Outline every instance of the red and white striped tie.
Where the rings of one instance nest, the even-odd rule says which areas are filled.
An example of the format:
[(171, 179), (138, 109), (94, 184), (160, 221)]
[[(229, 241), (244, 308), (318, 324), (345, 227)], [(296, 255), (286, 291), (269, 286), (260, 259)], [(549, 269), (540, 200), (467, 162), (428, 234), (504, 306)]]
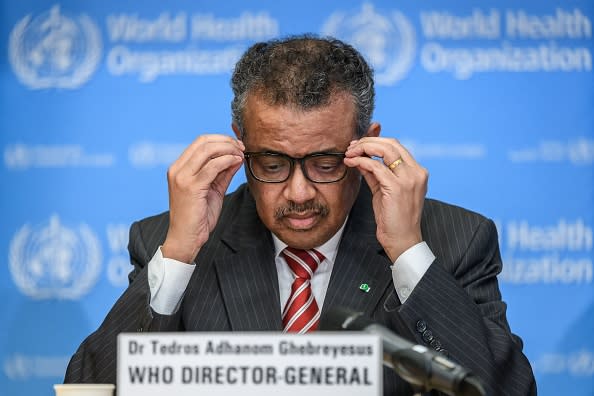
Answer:
[(286, 247), (282, 253), (290, 269), (295, 277), (291, 289), (291, 294), (283, 312), (282, 320), (283, 324), (283, 332), (307, 333), (305, 332), (316, 330), (319, 324), (320, 312), (311, 287), (311, 278), (313, 274), (317, 269), (320, 263), (324, 260), (324, 256), (316, 250), (303, 250)]

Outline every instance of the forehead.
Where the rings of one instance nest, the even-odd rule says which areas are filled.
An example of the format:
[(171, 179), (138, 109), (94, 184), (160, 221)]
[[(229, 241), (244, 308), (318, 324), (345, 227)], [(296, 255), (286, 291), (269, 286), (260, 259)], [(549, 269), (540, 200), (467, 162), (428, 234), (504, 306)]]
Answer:
[(282, 152), (295, 156), (302, 156), (312, 152), (331, 150), (344, 151), (355, 135), (355, 106), (350, 95), (341, 93), (332, 95), (329, 104), (310, 109), (303, 109), (285, 105), (281, 106), (269, 104), (258, 96), (250, 95), (246, 103), (243, 120), (245, 132), (244, 142), (249, 151), (257, 151), (270, 150)]

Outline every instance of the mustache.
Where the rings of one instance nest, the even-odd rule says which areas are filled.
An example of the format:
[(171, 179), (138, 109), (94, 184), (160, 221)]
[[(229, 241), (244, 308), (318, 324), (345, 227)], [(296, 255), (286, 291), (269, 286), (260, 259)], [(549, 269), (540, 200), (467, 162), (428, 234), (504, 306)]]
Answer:
[(293, 214), (302, 214), (306, 212), (311, 212), (322, 216), (326, 216), (329, 211), (328, 207), (317, 202), (311, 201), (306, 202), (302, 204), (298, 204), (290, 200), (287, 205), (276, 209), (274, 215), (275, 219), (279, 220), (288, 215)]

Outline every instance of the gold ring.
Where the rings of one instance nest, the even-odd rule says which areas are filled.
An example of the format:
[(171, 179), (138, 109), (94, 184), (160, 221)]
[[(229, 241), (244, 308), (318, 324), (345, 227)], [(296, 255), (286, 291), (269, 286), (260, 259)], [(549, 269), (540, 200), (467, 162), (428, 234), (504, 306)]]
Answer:
[(399, 158), (395, 160), (395, 161), (388, 165), (388, 167), (392, 170), (393, 170), (397, 167), (403, 162), (402, 158)]

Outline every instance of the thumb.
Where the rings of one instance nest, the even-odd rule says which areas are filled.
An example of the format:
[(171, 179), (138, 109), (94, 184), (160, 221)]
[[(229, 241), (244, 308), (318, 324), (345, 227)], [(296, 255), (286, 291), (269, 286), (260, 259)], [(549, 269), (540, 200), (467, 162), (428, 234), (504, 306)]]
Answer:
[(213, 188), (216, 189), (220, 196), (224, 196), (226, 192), (233, 177), (241, 167), (243, 163), (242, 157), (236, 156), (238, 163), (229, 167), (218, 175), (213, 182)]
[(358, 169), (368, 185), (373, 194), (374, 193), (376, 192), (377, 188), (379, 188), (379, 182), (373, 173), (362, 169)]

